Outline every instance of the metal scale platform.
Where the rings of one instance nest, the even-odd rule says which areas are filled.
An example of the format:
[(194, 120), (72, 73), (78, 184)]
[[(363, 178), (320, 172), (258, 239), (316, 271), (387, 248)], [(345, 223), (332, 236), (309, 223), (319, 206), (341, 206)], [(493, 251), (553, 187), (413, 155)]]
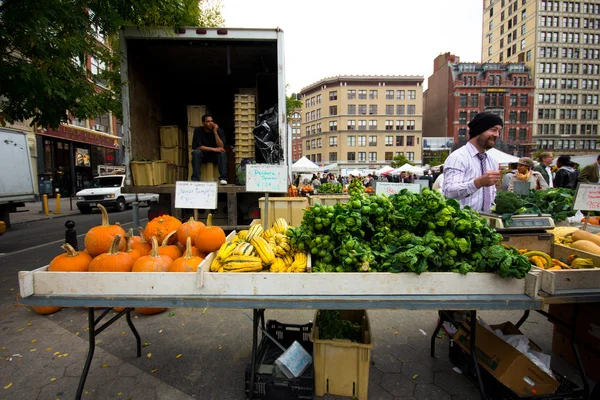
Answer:
[(512, 232), (517, 233), (535, 232), (544, 231), (555, 228), (554, 220), (552, 219), (551, 215), (547, 214), (537, 215), (539, 214), (525, 214), (512, 216), (512, 220), (509, 226), (506, 226), (505, 222), (502, 218), (502, 215), (493, 213), (480, 213), (482, 217), (486, 218), (490, 226), (496, 229), (500, 233), (508, 233)]

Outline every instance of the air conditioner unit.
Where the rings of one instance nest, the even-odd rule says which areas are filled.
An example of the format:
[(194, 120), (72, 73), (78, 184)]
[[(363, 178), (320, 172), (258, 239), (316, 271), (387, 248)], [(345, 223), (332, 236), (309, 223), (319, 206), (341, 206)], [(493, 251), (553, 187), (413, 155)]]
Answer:
[(94, 127), (94, 129), (98, 131), (102, 131), (103, 133), (104, 129), (104, 126), (95, 124)]

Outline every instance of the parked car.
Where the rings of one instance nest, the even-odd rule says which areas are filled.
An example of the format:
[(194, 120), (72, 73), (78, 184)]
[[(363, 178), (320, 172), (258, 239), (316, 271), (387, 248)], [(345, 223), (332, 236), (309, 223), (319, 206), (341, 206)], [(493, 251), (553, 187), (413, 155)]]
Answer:
[(99, 203), (108, 208), (113, 208), (120, 212), (125, 210), (135, 201), (145, 203), (148, 205), (152, 202), (158, 202), (159, 195), (151, 193), (129, 194), (121, 192), (121, 188), (125, 186), (125, 175), (108, 175), (106, 176), (99, 176), (93, 179), (89, 188), (77, 192), (77, 207), (82, 214), (89, 214)]

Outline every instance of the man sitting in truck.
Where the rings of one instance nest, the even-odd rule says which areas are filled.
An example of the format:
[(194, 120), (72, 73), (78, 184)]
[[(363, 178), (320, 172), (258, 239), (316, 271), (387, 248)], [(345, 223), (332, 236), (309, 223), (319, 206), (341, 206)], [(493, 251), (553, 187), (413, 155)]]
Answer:
[(217, 164), (219, 173), (219, 184), (227, 185), (227, 157), (224, 146), (226, 142), (223, 129), (219, 128), (217, 124), (213, 122), (213, 118), (209, 113), (202, 116), (203, 127), (195, 127), (192, 145), (192, 162), (193, 172), (191, 177), (192, 181), (201, 181), (200, 171), (202, 163), (208, 163)]

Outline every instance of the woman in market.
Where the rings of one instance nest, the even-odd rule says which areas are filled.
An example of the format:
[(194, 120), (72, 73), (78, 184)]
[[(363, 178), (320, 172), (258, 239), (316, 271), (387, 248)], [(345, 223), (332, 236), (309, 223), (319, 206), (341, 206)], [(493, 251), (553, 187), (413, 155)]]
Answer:
[(523, 157), (518, 160), (517, 165), (517, 171), (511, 178), (508, 187), (509, 192), (514, 192), (514, 183), (517, 181), (529, 182), (531, 190), (543, 190), (548, 189), (548, 185), (546, 181), (540, 173), (532, 170), (534, 165), (534, 161), (528, 157)]

